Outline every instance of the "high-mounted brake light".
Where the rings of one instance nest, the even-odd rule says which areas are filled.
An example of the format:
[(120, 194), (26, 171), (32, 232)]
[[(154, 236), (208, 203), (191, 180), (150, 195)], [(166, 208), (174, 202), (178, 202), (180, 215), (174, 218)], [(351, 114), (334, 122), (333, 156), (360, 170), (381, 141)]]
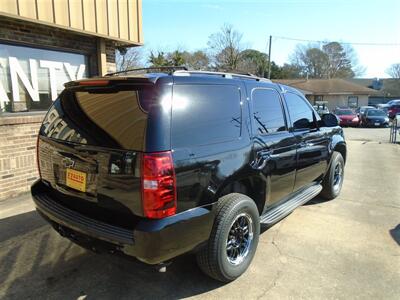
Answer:
[(168, 152), (147, 153), (143, 154), (142, 159), (142, 202), (144, 215), (145, 217), (158, 219), (170, 216), (176, 214), (176, 181), (174, 167), (171, 152), (167, 151)]
[(79, 82), (79, 85), (84, 86), (104, 86), (109, 84), (109, 80), (84, 80)]

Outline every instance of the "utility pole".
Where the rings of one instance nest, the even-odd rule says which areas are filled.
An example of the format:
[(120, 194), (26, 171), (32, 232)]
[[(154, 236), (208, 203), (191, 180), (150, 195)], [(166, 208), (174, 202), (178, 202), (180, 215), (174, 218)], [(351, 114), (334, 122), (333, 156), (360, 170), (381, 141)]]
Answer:
[(270, 34), (269, 39), (269, 46), (268, 61), (268, 79), (272, 78), (271, 77), (271, 49), (272, 37)]

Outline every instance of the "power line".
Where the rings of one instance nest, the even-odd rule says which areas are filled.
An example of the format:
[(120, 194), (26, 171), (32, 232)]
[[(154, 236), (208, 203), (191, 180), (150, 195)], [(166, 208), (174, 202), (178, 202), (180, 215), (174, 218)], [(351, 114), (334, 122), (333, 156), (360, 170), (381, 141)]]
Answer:
[[(348, 45), (356, 45), (375, 46), (400, 46), (400, 43), (377, 43), (369, 42), (365, 43), (357, 42), (339, 42), (337, 43)], [(273, 36), (274, 39), (279, 39), (295, 41), (304, 42), (316, 43), (325, 44), (329, 43), (332, 41), (311, 40), (305, 39), (295, 38), (280, 36)]]

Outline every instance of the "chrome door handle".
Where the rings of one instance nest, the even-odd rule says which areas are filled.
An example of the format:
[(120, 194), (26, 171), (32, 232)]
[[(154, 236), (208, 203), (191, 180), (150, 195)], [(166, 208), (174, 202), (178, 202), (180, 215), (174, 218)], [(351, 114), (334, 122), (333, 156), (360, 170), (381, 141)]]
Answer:
[(276, 156), (276, 155), (271, 154), (271, 151), (261, 151), (257, 153), (257, 157), (251, 164), (252, 168), (258, 170), (262, 170), (266, 165), (268, 161), (272, 158)]
[(257, 168), (255, 169), (260, 170), (264, 169), (264, 167), (265, 167), (267, 163), (267, 159), (264, 159), (261, 164), (262, 165), (257, 166)]

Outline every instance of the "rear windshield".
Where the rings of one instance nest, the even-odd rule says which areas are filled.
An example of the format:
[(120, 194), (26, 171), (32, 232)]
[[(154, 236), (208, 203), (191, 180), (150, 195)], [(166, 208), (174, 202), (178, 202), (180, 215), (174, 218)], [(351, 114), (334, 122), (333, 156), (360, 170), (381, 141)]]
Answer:
[(143, 88), (138, 90), (108, 91), (64, 91), (57, 100), (47, 114), (43, 122), (41, 130), (42, 135), (58, 140), (81, 144), (94, 145), (122, 149), (139, 150), (143, 150), (144, 146), (144, 136), (146, 131), (147, 119), (148, 114), (146, 110), (147, 99), (152, 97), (150, 88)]
[(368, 110), (367, 115), (370, 116), (386, 116), (386, 113), (384, 111), (378, 110)]

